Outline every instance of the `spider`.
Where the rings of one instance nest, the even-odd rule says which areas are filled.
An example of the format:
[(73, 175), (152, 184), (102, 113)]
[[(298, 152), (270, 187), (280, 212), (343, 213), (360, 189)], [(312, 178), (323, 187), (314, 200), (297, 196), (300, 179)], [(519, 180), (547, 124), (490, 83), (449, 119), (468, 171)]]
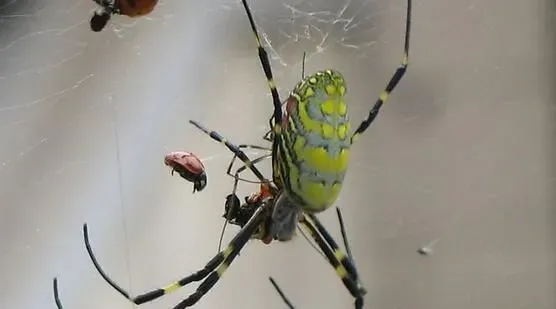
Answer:
[[(335, 203), (340, 192), (349, 160), (350, 148), (373, 122), (391, 93), (405, 74), (408, 62), (412, 1), (407, 0), (407, 10), (403, 59), (367, 116), (352, 133), (350, 128), (347, 106), (344, 99), (347, 89), (342, 73), (332, 69), (322, 70), (303, 78), (290, 93), (282, 109), (282, 102), (274, 84), (272, 71), (267, 53), (262, 45), (251, 11), (246, 0), (241, 0), (257, 44), (258, 55), (272, 96), (274, 111), (269, 121), (271, 132), (266, 139), (271, 142), (272, 180), (266, 179), (251, 159), (242, 151), (240, 146), (230, 142), (219, 133), (208, 129), (196, 121), (190, 120), (192, 124), (216, 141), (222, 143), (242, 161), (245, 169), (251, 170), (261, 184), (267, 184), (269, 192), (245, 217), (246, 222), (241, 222), (242, 228), (222, 251), (218, 252), (202, 269), (169, 285), (132, 297), (107, 276), (98, 263), (89, 243), (88, 228), (84, 223), (83, 230), (86, 248), (95, 267), (104, 280), (126, 298), (138, 305), (154, 300), (193, 282), (202, 281), (195, 291), (173, 308), (177, 309), (193, 306), (215, 285), (250, 239), (289, 241), (294, 235), (297, 225), (304, 229), (317, 245), (355, 300), (355, 309), (363, 309), (363, 298), (366, 292), (359, 279), (351, 254), (344, 254), (326, 229), (315, 215), (324, 211)], [(231, 194), (230, 207), (237, 205), (236, 195)], [(234, 189), (238, 180), (238, 171), (236, 171)], [(234, 211), (228, 211), (229, 218)]]
[[(58, 283), (57, 277), (54, 277), (53, 282), (53, 295), (54, 299), (57, 309), (62, 309), (64, 308), (62, 304), (59, 296)], [(284, 302), (287, 304), (290, 309), (295, 309), (287, 297), (280, 288), (272, 277), (268, 277), (271, 283), (275, 289), (279, 294)]]

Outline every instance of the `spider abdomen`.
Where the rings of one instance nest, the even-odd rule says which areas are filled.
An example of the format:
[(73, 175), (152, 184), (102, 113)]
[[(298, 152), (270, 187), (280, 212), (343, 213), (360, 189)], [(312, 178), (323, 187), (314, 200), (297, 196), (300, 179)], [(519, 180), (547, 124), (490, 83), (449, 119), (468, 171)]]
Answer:
[(347, 168), (350, 154), (350, 141), (349, 137), (350, 129), (347, 108), (344, 98), (346, 91), (345, 83), (341, 73), (331, 70), (318, 72), (303, 79), (294, 89), (286, 102), (282, 125), (283, 134), (281, 140), (283, 155), (281, 170), (282, 180), (291, 196), (298, 200), (305, 211), (312, 212), (320, 212), (331, 206), (336, 200), (340, 192)]

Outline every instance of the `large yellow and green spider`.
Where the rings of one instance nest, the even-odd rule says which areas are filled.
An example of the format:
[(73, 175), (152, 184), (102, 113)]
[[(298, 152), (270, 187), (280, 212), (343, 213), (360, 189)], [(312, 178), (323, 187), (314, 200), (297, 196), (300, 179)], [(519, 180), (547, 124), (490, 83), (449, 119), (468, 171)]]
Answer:
[[(248, 199), (241, 206), (235, 194), (239, 170), (235, 174), (234, 190), (226, 204), (227, 220), (234, 219), (241, 229), (223, 250), (216, 254), (202, 269), (167, 286), (133, 297), (108, 277), (98, 263), (90, 245), (87, 224), (83, 226), (86, 248), (95, 267), (104, 280), (125, 297), (137, 305), (151, 301), (191, 283), (202, 281), (195, 291), (177, 305), (175, 309), (193, 306), (214, 286), (250, 239), (259, 239), (268, 244), (272, 240), (287, 241), (292, 238), (298, 225), (312, 238), (355, 300), (355, 309), (363, 308), (363, 297), (366, 292), (360, 281), (342, 229), (347, 255), (343, 253), (326, 229), (317, 218), (316, 214), (330, 208), (337, 199), (348, 167), (350, 148), (375, 119), (381, 108), (403, 76), (407, 68), (411, 19), (411, 0), (407, 0), (407, 10), (403, 59), (399, 66), (367, 116), (355, 130), (351, 130), (345, 98), (347, 88), (342, 73), (332, 69), (319, 71), (302, 79), (291, 92), (283, 105), (274, 83), (272, 72), (267, 53), (262, 45), (251, 11), (246, 0), (241, 0), (256, 40), (259, 58), (272, 96), (274, 112), (270, 120), (271, 132), (267, 140), (271, 141), (272, 180), (267, 179), (255, 165), (259, 158), (252, 161), (238, 146), (228, 141), (220, 134), (207, 128), (195, 121), (189, 121), (213, 139), (224, 144), (238, 158), (255, 174), (267, 194), (261, 194), (255, 200)], [(231, 209), (238, 208), (249, 211), (244, 220), (238, 220), (238, 213)]]

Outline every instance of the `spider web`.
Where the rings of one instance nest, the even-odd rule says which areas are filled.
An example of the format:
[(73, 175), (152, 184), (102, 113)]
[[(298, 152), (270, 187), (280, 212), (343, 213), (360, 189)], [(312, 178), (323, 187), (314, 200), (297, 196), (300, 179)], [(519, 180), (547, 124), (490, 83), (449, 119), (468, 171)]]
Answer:
[[(358, 1), (350, 0), (345, 2), (329, 2), (319, 3), (317, 8), (315, 2), (294, 1), (290, 2), (272, 3), (271, 11), (277, 11), (281, 9), (284, 13), (277, 16), (265, 14), (260, 14), (259, 19), (268, 22), (271, 26), (262, 26), (264, 32), (263, 37), (266, 44), (270, 48), (273, 59), (283, 66), (293, 63), (299, 62), (299, 59), (289, 59), (288, 55), (303, 48), (308, 54), (308, 59), (315, 55), (328, 51), (349, 55), (349, 50), (359, 51), (359, 56), (368, 52), (368, 50), (361, 50), (375, 43), (376, 31), (376, 17), (380, 14), (377, 10), (377, 4), (370, 1)], [(374, 15), (368, 13), (374, 11)]]
[[(122, 286), (131, 287), (132, 293), (165, 283), (177, 273), (187, 273), (206, 262), (216, 245), (221, 222), (222, 200), (230, 188), (231, 180), (222, 175), (230, 153), (186, 125), (188, 118), (196, 118), (240, 142), (262, 143), (260, 137), (267, 128), (270, 102), (253, 106), (242, 89), (256, 88), (257, 100), (268, 96), (254, 50), (254, 43), (239, 1), (174, 1), (161, 1), (152, 15), (141, 19), (115, 17), (101, 34), (89, 31), (88, 21), (95, 4), (91, 1), (33, 0), (10, 0), (0, 3), (0, 193), (2, 200), (0, 223), (1, 256), (2, 274), (0, 308), (41, 308), (53, 306), (49, 280), (58, 275), (62, 300), (67, 308), (125, 308), (129, 304), (113, 294), (91, 268), (81, 244), (80, 223), (88, 221), (93, 243), (102, 265)], [(307, 51), (306, 68), (307, 73), (347, 58), (355, 59), (352, 68), (357, 66), (357, 61), (371, 56), (375, 42), (382, 31), (376, 22), (388, 7), (386, 1), (379, 2), (358, 0), (303, 1), (253, 1), (252, 8), (283, 96), (300, 77), (302, 53)], [(170, 176), (161, 163), (164, 153), (173, 150), (196, 151), (208, 165), (210, 194), (190, 196), (190, 185)], [(232, 291), (223, 288), (204, 298), (206, 309), (233, 300)], [(246, 303), (242, 308), (283, 307), (277, 298), (273, 302), (259, 298)], [(253, 273), (245, 284), (247, 290), (266, 285), (266, 273)], [(268, 260), (285, 247), (279, 246), (267, 253), (254, 249), (247, 261)], [(170, 307), (191, 289), (187, 289), (145, 308)], [(240, 117), (246, 108), (255, 115), (243, 125), (228, 126), (224, 114), (232, 119)], [(179, 240), (160, 243), (150, 231), (158, 231), (163, 235), (178, 235)], [(334, 309), (351, 300), (345, 296), (326, 301)], [(332, 279), (320, 289), (335, 291), (343, 287)], [(309, 254), (306, 244), (299, 242), (290, 250)], [(198, 248), (199, 254), (182, 259), (191, 246)], [(243, 187), (241, 194), (248, 194), (254, 187)], [(272, 262), (277, 270), (290, 266)], [(237, 272), (249, 270), (238, 262)], [(269, 285), (264, 294), (275, 297)], [(303, 264), (292, 272), (310, 267)], [(209, 91), (211, 84), (221, 91)], [(181, 226), (194, 220), (186, 230)], [(148, 249), (142, 249), (142, 243), (149, 243)], [(174, 248), (170, 244), (188, 244)]]

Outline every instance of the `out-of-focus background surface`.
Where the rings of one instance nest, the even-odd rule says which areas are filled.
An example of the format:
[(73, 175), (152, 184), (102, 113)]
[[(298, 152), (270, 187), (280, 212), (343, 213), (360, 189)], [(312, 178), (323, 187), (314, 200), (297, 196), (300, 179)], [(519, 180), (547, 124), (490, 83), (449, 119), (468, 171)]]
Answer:
[[(87, 22), (95, 6), (92, 1), (10, 0), (0, 5), (0, 309), (53, 308), (51, 277), (59, 275), (61, 296), (66, 308), (131, 308), (130, 304), (105, 284), (92, 267), (82, 243), (81, 224), (88, 221), (93, 247), (106, 271), (135, 294), (161, 286), (201, 268), (215, 254), (222, 223), (223, 203), (233, 184), (224, 172), (230, 156), (225, 148), (198, 132), (186, 122), (193, 118), (220, 132), (234, 142), (260, 143), (271, 111), (271, 102), (244, 11), (238, 1), (162, 1), (150, 17), (137, 20), (116, 16), (102, 33), (91, 33)], [(338, 205), (342, 207), (356, 261), (367, 289), (366, 308), (386, 309), (555, 308), (555, 253), (553, 205), (555, 201), (554, 118), (551, 16), (552, 9), (542, 1), (477, 1), (415, 0), (409, 70), (377, 120), (353, 150), (353, 160)], [(349, 86), (348, 98), (354, 125), (362, 119), (401, 60), (405, 1), (368, 0), (286, 1), (249, 1), (272, 58), (277, 83), (283, 98), (300, 77), (302, 52), (307, 50), (306, 72), (328, 67), (342, 70)], [(301, 236), (289, 244), (250, 242), (217, 286), (197, 304), (197, 308), (285, 308), (266, 278), (272, 274), (298, 308), (352, 308), (352, 299), (327, 263), (315, 253)], [(206, 190), (192, 196), (192, 186), (170, 172), (163, 164), (164, 153), (177, 150), (193, 151), (204, 159), (209, 177)], [(194, 285), (142, 307), (168, 309), (195, 289)], [(340, 237), (333, 209), (320, 216), (336, 237)], [(415, 251), (432, 242), (432, 256), (421, 256)], [(239, 188), (242, 196), (258, 188), (247, 183)], [(229, 240), (238, 229), (229, 228), (225, 238)]]

